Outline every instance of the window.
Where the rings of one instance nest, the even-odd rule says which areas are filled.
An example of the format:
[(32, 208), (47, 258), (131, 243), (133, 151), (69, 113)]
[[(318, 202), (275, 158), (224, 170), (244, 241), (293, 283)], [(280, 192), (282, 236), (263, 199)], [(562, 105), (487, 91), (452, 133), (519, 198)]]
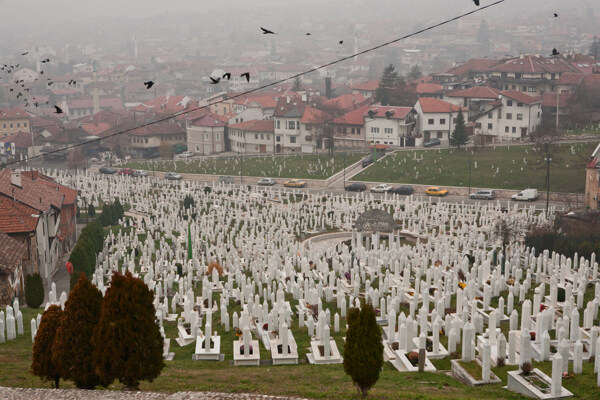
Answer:
[(360, 128), (356, 128), (356, 133), (359, 134), (360, 134)]
[(523, 115), (521, 114), (517, 114), (516, 116), (517, 120), (521, 120), (523, 119)]
[(429, 125), (433, 125), (434, 123), (434, 119), (428, 119), (428, 123)]
[(267, 140), (270, 140), (270, 134), (267, 134)]
[(259, 139), (258, 138), (258, 134), (256, 132), (255, 134), (255, 140)]
[(199, 145), (196, 145), (196, 151), (199, 151), (200, 150)]
[(20, 128), (20, 123), (17, 123), (17, 128)]
[(529, 87), (528, 90), (528, 92), (536, 92), (536, 88), (534, 87)]
[(288, 124), (288, 129), (292, 130), (295, 129), (295, 121), (289, 121)]
[(300, 121), (297, 121), (296, 124), (296, 129), (299, 130), (300, 128)]
[(355, 134), (355, 128), (351, 128), (351, 134)]
[(218, 133), (216, 133), (216, 141), (219, 141), (220, 139), (220, 134)]
[(10, 128), (13, 128), (14, 126), (12, 122), (10, 125)]
[(4, 122), (3, 127), (3, 129), (6, 129), (7, 126)]
[(276, 141), (279, 142), (281, 141), (281, 136), (277, 135), (276, 137)]
[(516, 133), (516, 127), (512, 127), (512, 133)]
[(446, 121), (446, 119), (440, 119), (440, 123), (441, 125), (445, 125)]
[(506, 119), (511, 120), (512, 118), (512, 113), (507, 113), (506, 115)]
[(505, 128), (505, 133), (509, 133), (509, 128), (507, 125)]
[(491, 130), (493, 129), (493, 124), (492, 123), (488, 123), (488, 129)]
[(522, 102), (518, 102), (517, 105), (517, 107), (523, 107), (523, 103)]
[(437, 138), (439, 138), (439, 139), (443, 138), (443, 132), (439, 131), (437, 133)]
[(276, 124), (277, 129), (280, 129), (280, 120), (278, 120), (277, 119)]
[(507, 100), (507, 106), (512, 106), (513, 104), (512, 100)]
[(463, 106), (466, 107), (468, 106), (468, 100), (469, 99), (465, 98), (463, 100)]
[(384, 128), (384, 133), (389, 134), (393, 134), (393, 128)]
[(264, 134), (261, 134), (261, 140), (264, 140)]
[(146, 137), (145, 141), (146, 145), (148, 143), (148, 139)]
[(290, 136), (290, 143), (296, 143), (296, 137), (292, 136), (291, 138)]
[(205, 140), (208, 141), (209, 139), (209, 134), (207, 133), (205, 133)]
[(488, 113), (488, 117), (489, 119), (493, 119), (493, 112), (489, 112), (491, 113)]
[(237, 117), (236, 119), (235, 117), (235, 123), (238, 123), (239, 122)]
[(371, 133), (379, 133), (379, 127), (371, 127)]

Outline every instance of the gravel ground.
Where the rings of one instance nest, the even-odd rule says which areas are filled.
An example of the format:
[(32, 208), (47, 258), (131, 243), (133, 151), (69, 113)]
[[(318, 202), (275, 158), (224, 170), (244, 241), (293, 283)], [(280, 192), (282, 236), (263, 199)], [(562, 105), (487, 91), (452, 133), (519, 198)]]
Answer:
[(171, 394), (167, 393), (96, 390), (62, 389), (42, 389), (20, 388), (10, 388), (0, 387), (0, 400), (73, 400), (77, 399), (94, 400), (98, 399), (121, 400), (232, 400), (307, 400), (305, 399), (255, 394), (235, 394), (204, 392), (180, 392)]

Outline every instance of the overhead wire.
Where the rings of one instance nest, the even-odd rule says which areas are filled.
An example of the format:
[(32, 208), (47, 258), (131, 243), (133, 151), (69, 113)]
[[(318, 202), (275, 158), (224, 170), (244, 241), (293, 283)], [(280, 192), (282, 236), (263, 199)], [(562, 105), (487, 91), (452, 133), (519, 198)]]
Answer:
[(495, 2), (485, 5), (451, 18), (397, 38), (366, 49), (350, 55), (339, 58), (335, 60), (279, 80), (233, 95), (221, 100), (201, 106), (182, 110), (161, 118), (113, 133), (100, 138), (95, 139), (80, 143), (72, 144), (60, 149), (52, 150), (36, 156), (30, 157), (25, 160), (12, 161), (6, 163), (0, 164), (0, 169), (16, 164), (27, 163), (32, 160), (52, 154), (59, 153), (78, 147), (102, 141), (142, 128), (163, 122), (168, 121), (177, 117), (201, 110), (211, 106), (220, 104), (227, 100), (238, 98), (289, 81), (351, 59), (358, 56), (372, 52), (379, 49), (412, 37), (458, 20), (485, 10), (503, 3), (506, 0), (497, 0)]

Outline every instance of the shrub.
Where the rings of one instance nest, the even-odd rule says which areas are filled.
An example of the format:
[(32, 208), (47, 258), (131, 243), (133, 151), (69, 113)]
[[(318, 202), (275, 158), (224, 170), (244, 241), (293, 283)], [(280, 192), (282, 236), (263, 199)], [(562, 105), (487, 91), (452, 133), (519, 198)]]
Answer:
[(560, 302), (564, 302), (566, 298), (566, 292), (564, 288), (559, 287), (558, 289), (557, 287), (557, 301)]
[(212, 192), (212, 188), (208, 186), (204, 187), (204, 193), (207, 194), (211, 193)]
[(113, 204), (114, 205), (115, 213), (115, 222), (124, 217), (124, 213), (125, 211), (123, 206), (118, 198), (115, 198), (115, 200)]
[(113, 273), (111, 284), (103, 299), (100, 314), (100, 318), (92, 336), (93, 355), (92, 362), (94, 370), (98, 375), (102, 385), (107, 386), (117, 379), (129, 388), (138, 388), (140, 379), (151, 381), (158, 376), (165, 365), (162, 357), (163, 341), (159, 328), (155, 320), (154, 295), (142, 280), (134, 277), (128, 272), (124, 275)]
[(219, 263), (215, 261), (211, 261), (213, 262), (209, 263), (207, 271), (207, 275), (211, 276), (212, 274), (213, 269), (216, 269), (218, 272), (220, 278), (223, 274), (223, 270)]
[(35, 273), (32, 275), (27, 274), (25, 285), (25, 297), (27, 305), (32, 308), (36, 308), (40, 307), (44, 300), (44, 291), (43, 282), (41, 277), (39, 273)]
[(344, 370), (351, 377), (359, 392), (363, 397), (367, 395), (368, 391), (378, 380), (383, 363), (383, 349), (381, 328), (377, 325), (375, 312), (372, 305), (367, 303), (358, 311), (352, 311), (353, 315), (349, 314), (348, 319), (348, 327), (346, 341), (344, 348)]
[(86, 275), (91, 275), (93, 272), (95, 260), (95, 253), (90, 248), (90, 244), (89, 240), (85, 240), (80, 237), (80, 239), (75, 246), (72, 251), (70, 255), (69, 260), (73, 265), (74, 270), (77, 270), (86, 273)]
[(504, 367), (505, 365), (505, 358), (503, 357), (498, 357), (496, 363), (498, 367)]
[(54, 382), (55, 388), (59, 388), (60, 373), (52, 361), (52, 348), (56, 333), (60, 325), (60, 320), (62, 313), (61, 308), (56, 305), (52, 305), (43, 313), (39, 327), (36, 334), (33, 346), (32, 361), (30, 373), (39, 377), (43, 380), (49, 380)]
[(104, 203), (102, 210), (102, 212), (99, 218), (101, 225), (105, 227), (111, 225), (112, 223), (112, 217), (110, 208), (108, 204)]
[(522, 374), (526, 376), (530, 374), (532, 370), (532, 366), (531, 363), (527, 362), (521, 364), (521, 368)]
[(78, 282), (70, 293), (61, 317), (60, 323), (52, 349), (52, 363), (57, 367), (61, 377), (73, 381), (79, 389), (94, 389), (100, 381), (92, 368), (92, 353), (93, 349), (90, 340), (99, 318), (102, 299), (102, 293), (86, 278), (85, 274), (81, 274)]
[(94, 204), (89, 204), (88, 207), (88, 214), (90, 217), (94, 217), (96, 215), (96, 211), (94, 206), (92, 205)]
[(194, 199), (190, 194), (186, 195), (183, 201), (183, 206), (185, 210), (187, 210), (191, 207), (194, 207), (195, 205), (195, 201)]

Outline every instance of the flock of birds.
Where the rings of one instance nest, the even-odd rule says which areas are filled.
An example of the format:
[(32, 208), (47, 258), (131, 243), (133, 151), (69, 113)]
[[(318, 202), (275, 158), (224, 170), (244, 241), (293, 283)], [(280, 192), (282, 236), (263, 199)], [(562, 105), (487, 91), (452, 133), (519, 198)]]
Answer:
[[(35, 97), (30, 98), (24, 95), (23, 92), (28, 93), (31, 89), (26, 86), (24, 80), (17, 80), (14, 81), (20, 88), (16, 94), (17, 99), (23, 97), (23, 101), (26, 107), (29, 107), (31, 101), (34, 106), (38, 108), (39, 104)], [(226, 72), (220, 77), (209, 76), (211, 84), (219, 84), (223, 80), (231, 80), (231, 73)], [(10, 74), (21, 64), (17, 64), (13, 65), (8, 65), (6, 64), (0, 65), (0, 69)], [(263, 35), (273, 34), (274, 35), (278, 33), (264, 27), (260, 27)], [(150, 89), (155, 85), (154, 81), (150, 80), (142, 83), (146, 86), (146, 89)], [(58, 105), (54, 105), (56, 115), (57, 114), (63, 114), (63, 110)], [(247, 82), (250, 82), (250, 72), (245, 72), (240, 75), (240, 77), (246, 77)], [(560, 53), (555, 47), (551, 53), (550, 57), (558, 56)], [(46, 58), (39, 61), (43, 64), (51, 62), (49, 58)], [(54, 82), (49, 78), (47, 78), (47, 86), (51, 86)], [(71, 79), (68, 83), (69, 86), (77, 84), (75, 80)], [(477, 7), (480, 5), (480, 0), (472, 0)], [(30, 52), (26, 51), (21, 53), (21, 56), (25, 56)], [(339, 39), (338, 44), (343, 45), (344, 41)], [(9, 92), (14, 92), (15, 88), (10, 88)], [(308, 32), (304, 35), (311, 36), (311, 32)], [(558, 18), (558, 13), (554, 13), (554, 17)], [(44, 70), (40, 70), (40, 75), (44, 74)], [(49, 105), (49, 100), (44, 103)], [(39, 80), (36, 77), (34, 81)]]

